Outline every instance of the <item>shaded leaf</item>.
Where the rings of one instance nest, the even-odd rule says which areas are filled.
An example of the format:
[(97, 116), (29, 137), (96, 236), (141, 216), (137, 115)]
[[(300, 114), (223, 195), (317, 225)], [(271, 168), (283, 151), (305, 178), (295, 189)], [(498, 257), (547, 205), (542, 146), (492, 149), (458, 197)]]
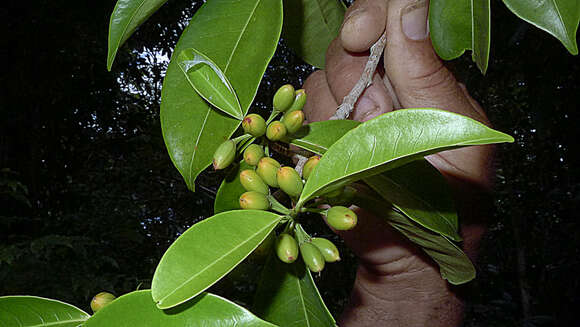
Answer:
[(315, 122), (305, 125), (291, 137), (293, 138), (291, 139), (284, 140), (289, 143), (318, 154), (323, 154), (330, 146), (344, 135), (348, 131), (360, 125), (360, 122), (351, 120), (326, 120), (328, 121)]
[(159, 308), (164, 309), (173, 307), (195, 297), (223, 277), (251, 253), (267, 236), (276, 226), (281, 219), (279, 215), (270, 212), (258, 210), (239, 210), (220, 213), (198, 223), (191, 227), (174, 242), (165, 253), (157, 267), (152, 282), (152, 294)]
[(123, 43), (131, 36), (138, 26), (142, 24), (146, 20), (168, 0), (118, 0), (111, 16), (109, 27), (108, 47), (107, 68), (110, 71), (117, 52)]
[(217, 192), (214, 204), (214, 214), (216, 214), (231, 210), (240, 210), (239, 200), (240, 196), (246, 191), (240, 182), (239, 175), (242, 170), (249, 169), (253, 167), (242, 161), (236, 168), (232, 170), (222, 182)]
[(309, 271), (300, 259), (291, 264), (282, 263), (273, 253), (269, 258), (264, 268), (260, 282), (255, 296), (254, 311), (259, 317), (283, 327), (300, 327), (304, 326), (317, 327), (327, 327), (336, 325), (332, 316), (326, 307), (321, 297)]
[(89, 318), (89, 314), (69, 304), (55, 300), (32, 296), (6, 296), (0, 298), (0, 326), (5, 327), (40, 327), (44, 326), (63, 327), (77, 327)]
[(189, 48), (182, 51), (179, 55), (178, 59), (178, 64), (185, 75), (190, 84), (200, 96), (217, 108), (234, 118), (243, 119), (243, 113), (234, 90), (220, 68), (202, 53), (193, 48)]
[(301, 205), (309, 199), (317, 195), (403, 165), (421, 157), (434, 153), (464, 146), (508, 142), (512, 142), (513, 138), (508, 135), (491, 129), (472, 119), (453, 113), (435, 109), (405, 109), (387, 113), (366, 122), (347, 133), (330, 147), (312, 173), (305, 185), (297, 206)]
[(486, 73), (488, 66), (490, 51), (490, 5), (490, 0), (478, 0), (472, 2), (472, 10), (473, 16), (472, 27), (473, 31), (472, 50), (472, 59), (483, 74)]
[(325, 57), (326, 51), (331, 41), (337, 37), (345, 14), (346, 8), (341, 0), (284, 0), (284, 20), (283, 37), (292, 49), (306, 62), (318, 68), (324, 69), (325, 64)]
[(121, 296), (109, 305), (100, 310), (82, 326), (87, 327), (133, 327), (137, 326), (144, 327), (181, 327), (185, 326), (254, 327), (265, 327), (273, 325), (258, 318), (250, 312), (237, 304), (215, 295), (208, 293), (203, 293), (191, 301), (176, 308), (164, 311), (157, 308), (151, 296), (151, 290), (141, 290)]
[(576, 35), (580, 19), (580, 2), (577, 0), (502, 0), (505, 4), (516, 16), (545, 31), (557, 38), (566, 48), (571, 54), (578, 55), (578, 48), (576, 39)]
[(189, 188), (193, 190), (196, 176), (211, 163), (213, 154), (219, 145), (230, 137), (242, 122), (215, 110), (194, 91), (178, 65), (178, 54), (185, 49), (193, 47), (207, 56), (217, 65), (229, 80), (237, 95), (244, 117), (256, 94), (259, 83), (274, 52), (280, 35), (282, 20), (282, 9), (281, 0), (225, 0), (206, 2), (196, 13), (183, 33), (175, 49), (164, 80), (161, 107), (161, 122), (165, 144), (173, 162), (184, 178)]

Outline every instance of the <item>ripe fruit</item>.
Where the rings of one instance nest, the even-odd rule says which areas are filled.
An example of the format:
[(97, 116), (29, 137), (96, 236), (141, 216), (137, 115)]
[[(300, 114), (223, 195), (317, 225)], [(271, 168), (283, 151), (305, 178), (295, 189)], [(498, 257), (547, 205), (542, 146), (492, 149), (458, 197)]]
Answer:
[(346, 207), (342, 206), (334, 206), (326, 211), (326, 219), (329, 225), (333, 228), (337, 230), (349, 230), (355, 227), (357, 223), (357, 215), (353, 211)]
[(283, 123), (287, 130), (288, 134), (293, 134), (297, 132), (302, 126), (305, 119), (305, 118), (304, 114), (302, 110), (296, 110), (298, 111), (288, 112), (282, 117), (281, 122)]
[(260, 115), (256, 114), (249, 114), (243, 119), (242, 124), (243, 129), (245, 133), (249, 134), (255, 137), (260, 137), (265, 134), (266, 130), (266, 123), (264, 119)]
[(270, 124), (267, 128), (266, 132), (266, 136), (269, 140), (274, 141), (278, 141), (284, 138), (287, 134), (287, 130), (285, 126), (282, 122), (278, 121), (274, 121), (270, 123)]
[(111, 302), (116, 298), (113, 294), (106, 292), (101, 292), (96, 295), (95, 295), (91, 301), (90, 306), (93, 312), (95, 313), (107, 305)]
[(255, 191), (266, 195), (269, 193), (269, 189), (260, 176), (253, 170), (247, 169), (240, 172), (240, 181), (243, 187), (248, 191)]
[(309, 269), (313, 272), (319, 272), (323, 270), (325, 265), (325, 260), (321, 252), (316, 246), (311, 243), (307, 241), (300, 245), (300, 252), (302, 256), (304, 262)]
[(303, 185), (302, 180), (297, 172), (294, 168), (286, 166), (278, 169), (277, 174), (277, 181), (280, 188), (284, 192), (292, 197), (299, 197), (303, 189)]
[(294, 101), (295, 95), (295, 91), (293, 85), (287, 84), (279, 88), (275, 94), (273, 98), (273, 105), (274, 109), (280, 112), (284, 112), (291, 106)]
[(320, 156), (316, 155), (311, 157), (310, 157), (305, 164), (304, 164), (302, 173), (302, 177), (307, 181), (310, 176), (310, 175), (319, 162), (321, 158)]
[(305, 104), (306, 100), (306, 94), (304, 89), (300, 89), (295, 91), (295, 95), (293, 103), (287, 111), (287, 113), (290, 112), (298, 110), (302, 110)]
[(279, 186), (277, 179), (277, 171), (280, 167), (280, 164), (276, 160), (269, 157), (264, 157), (259, 160), (256, 170), (256, 172), (263, 180), (269, 186), (278, 188)]
[(235, 157), (236, 151), (236, 143), (232, 140), (227, 140), (220, 145), (216, 150), (213, 157), (213, 166), (215, 170), (223, 169), (229, 166), (233, 161)]
[(263, 156), (264, 158), (264, 151), (263, 149), (260, 145), (254, 144), (249, 145), (244, 152), (243, 156), (244, 160), (247, 164), (252, 166), (256, 166), (259, 161)]
[(254, 191), (249, 191), (242, 194), (239, 199), (240, 207), (243, 209), (247, 209), (266, 210), (270, 208), (270, 204), (265, 194)]
[(276, 243), (276, 253), (279, 259), (283, 262), (287, 263), (291, 263), (295, 261), (298, 257), (299, 253), (298, 245), (295, 239), (290, 235), (286, 233), (283, 233), (278, 236)]
[(330, 240), (323, 238), (312, 238), (311, 243), (315, 245), (319, 250), (322, 254), (326, 262), (333, 262), (340, 261), (340, 257), (339, 252), (337, 248)]

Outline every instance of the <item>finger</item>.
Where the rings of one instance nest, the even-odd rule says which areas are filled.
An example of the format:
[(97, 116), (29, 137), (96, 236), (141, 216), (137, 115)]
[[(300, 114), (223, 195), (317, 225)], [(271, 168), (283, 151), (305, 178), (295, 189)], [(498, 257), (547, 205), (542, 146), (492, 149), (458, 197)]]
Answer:
[(313, 73), (308, 77), (303, 86), (307, 95), (307, 100), (303, 109), (303, 111), (308, 122), (313, 122), (326, 120), (333, 115), (338, 105), (336, 102), (334, 97), (331, 92), (327, 81), (325, 71), (320, 70)]
[(344, 22), (341, 29), (340, 38), (342, 43), (346, 50), (354, 52), (363, 52), (369, 50), (372, 44), (376, 42), (383, 32), (385, 27), (386, 14), (387, 4), (388, 0), (357, 0), (347, 11)]

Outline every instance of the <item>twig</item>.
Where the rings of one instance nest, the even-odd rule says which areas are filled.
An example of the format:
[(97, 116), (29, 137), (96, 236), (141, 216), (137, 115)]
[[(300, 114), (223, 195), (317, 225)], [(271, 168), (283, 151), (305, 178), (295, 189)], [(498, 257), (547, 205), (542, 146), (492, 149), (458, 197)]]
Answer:
[(300, 176), (302, 176), (303, 167), (308, 160), (308, 158), (299, 154), (294, 154), (292, 158), (293, 160), (297, 160), (298, 162), (296, 163), (295, 170), (297, 171)]

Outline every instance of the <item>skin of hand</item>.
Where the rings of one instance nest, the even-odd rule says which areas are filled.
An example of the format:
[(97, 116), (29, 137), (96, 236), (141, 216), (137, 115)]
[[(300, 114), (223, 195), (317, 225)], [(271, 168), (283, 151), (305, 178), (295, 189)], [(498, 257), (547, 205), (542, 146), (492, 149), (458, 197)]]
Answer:
[[(434, 51), (429, 38), (427, 23), (428, 2), (424, 0), (357, 0), (347, 11), (340, 34), (329, 46), (326, 57), (326, 70), (314, 72), (304, 83), (308, 98), (304, 111), (309, 122), (329, 119), (343, 98), (359, 79), (367, 60), (369, 48), (386, 29), (387, 42), (384, 57), (384, 72), (389, 78), (402, 108), (439, 108), (464, 115), (489, 125), (488, 120), (483, 110), (443, 64)], [(360, 262), (349, 305), (338, 322), (342, 326), (460, 326), (463, 317), (462, 287), (452, 287), (440, 277), (438, 267), (421, 250), (405, 239), (379, 218), (359, 209), (359, 223), (354, 230), (338, 233), (359, 258)], [(489, 192), (493, 183), (493, 146), (475, 146), (436, 154), (426, 157), (446, 178), (454, 189), (464, 249), (471, 259), (475, 259), (479, 242), (485, 230), (485, 221), (488, 214)], [(384, 113), (396, 110), (381, 73), (375, 73), (372, 84), (358, 100), (350, 119), (365, 121)]]

